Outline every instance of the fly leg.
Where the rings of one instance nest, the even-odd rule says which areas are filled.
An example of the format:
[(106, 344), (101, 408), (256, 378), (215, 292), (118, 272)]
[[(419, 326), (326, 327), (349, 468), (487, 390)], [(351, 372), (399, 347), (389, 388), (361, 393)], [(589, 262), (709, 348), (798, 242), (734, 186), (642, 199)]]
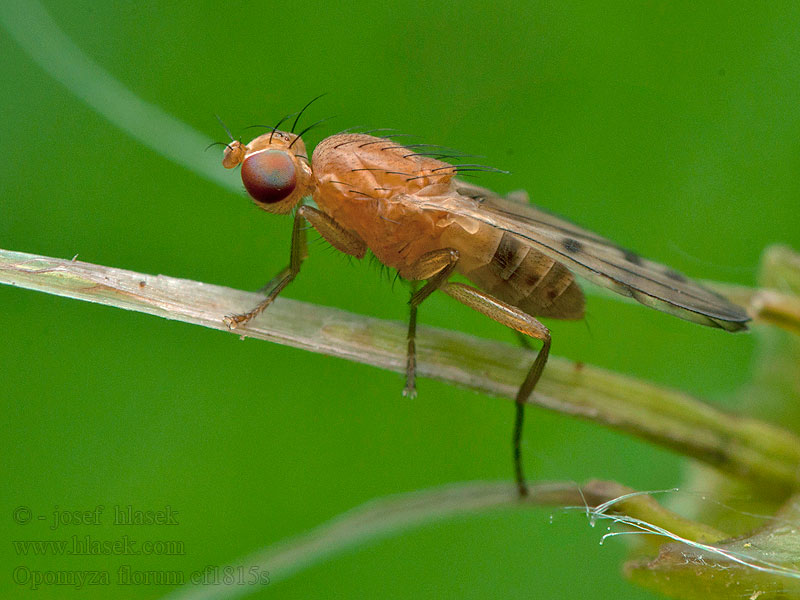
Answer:
[(303, 227), (305, 220), (330, 244), (339, 251), (362, 259), (366, 251), (366, 244), (358, 237), (342, 228), (332, 217), (310, 206), (302, 205), (296, 211), (293, 223), (290, 257), (289, 265), (279, 272), (267, 286), (270, 291), (264, 299), (258, 305), (248, 312), (243, 314), (226, 316), (223, 321), (230, 329), (234, 329), (251, 321), (267, 308), (287, 285), (294, 279), (299, 272), (302, 262), (308, 256), (305, 231)]
[(542, 346), (516, 396), (516, 414), (512, 440), (516, 480), (520, 496), (527, 496), (528, 492), (522, 466), (521, 443), (525, 403), (537, 384), (548, 358), (551, 342), (549, 330), (535, 318), (517, 308), (504, 303), (485, 293), (464, 284), (445, 282), (441, 287), (442, 291), (465, 305), (518, 332), (541, 341)]
[(402, 395), (412, 398), (416, 396), (415, 380), (416, 376), (416, 348), (415, 344), (417, 313), (417, 308), (431, 293), (444, 284), (454, 269), (459, 257), (459, 253), (455, 249), (446, 248), (426, 253), (404, 271), (404, 276), (413, 281), (428, 280), (424, 286), (418, 290), (414, 289), (409, 302), (410, 308), (409, 326), (407, 340), (408, 344), (407, 349), (406, 384)]
[(411, 307), (408, 333), (407, 382), (403, 393), (407, 396), (415, 395), (415, 378), (416, 360), (415, 343), (417, 308), (435, 289), (440, 289), (454, 299), (525, 336), (541, 340), (542, 346), (516, 396), (516, 409), (512, 443), (516, 480), (520, 496), (527, 496), (528, 492), (522, 464), (521, 443), (524, 419), (524, 405), (540, 378), (549, 355), (551, 340), (549, 330), (535, 318), (522, 311), (470, 286), (446, 281), (455, 268), (459, 258), (458, 250), (446, 248), (427, 253), (421, 257), (404, 272), (404, 276), (413, 280), (428, 279), (423, 288), (413, 292), (409, 303)]

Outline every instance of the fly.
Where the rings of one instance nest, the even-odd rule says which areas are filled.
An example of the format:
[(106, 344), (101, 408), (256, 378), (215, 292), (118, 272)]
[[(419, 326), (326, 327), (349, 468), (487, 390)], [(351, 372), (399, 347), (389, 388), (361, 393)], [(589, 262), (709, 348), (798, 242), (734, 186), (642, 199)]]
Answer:
[[(435, 291), (441, 291), (493, 320), (541, 342), (541, 347), (516, 396), (516, 411), (512, 442), (516, 482), (520, 495), (527, 495), (520, 450), (525, 403), (541, 376), (550, 351), (551, 335), (538, 318), (577, 319), (584, 317), (584, 295), (573, 275), (578, 275), (650, 307), (700, 324), (730, 331), (746, 330), (746, 311), (673, 270), (646, 259), (599, 236), (520, 201), (509, 199), (455, 178), (460, 171), (479, 169), (479, 165), (452, 165), (440, 159), (446, 157), (413, 145), (405, 146), (387, 137), (376, 137), (363, 133), (342, 133), (326, 138), (316, 146), (310, 161), (301, 135), (276, 129), (280, 124), (245, 145), (235, 140), (226, 146), (222, 165), (230, 169), (240, 165), (243, 184), (254, 202), (269, 213), (285, 214), (295, 208), (289, 265), (279, 272), (265, 298), (248, 313), (225, 317), (225, 324), (232, 329), (244, 325), (266, 309), (299, 272), (307, 253), (305, 222), (312, 226), (335, 249), (360, 259), (369, 250), (385, 265), (396, 270), (403, 279), (425, 283), (411, 293), (405, 395), (414, 397), (416, 364), (415, 339), (418, 306)], [(475, 286), (448, 281), (455, 271), (467, 277)], [(310, 195), (319, 209), (301, 202)]]

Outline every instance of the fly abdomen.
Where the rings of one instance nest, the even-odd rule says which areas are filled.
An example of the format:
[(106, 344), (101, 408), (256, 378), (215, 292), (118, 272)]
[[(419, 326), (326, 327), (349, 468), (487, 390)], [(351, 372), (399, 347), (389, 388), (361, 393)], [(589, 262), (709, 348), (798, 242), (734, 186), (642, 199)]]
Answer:
[(561, 264), (534, 250), (531, 246), (510, 233), (504, 232), (500, 238), (493, 256), (490, 261), (469, 271), (464, 271), (464, 275), (488, 292), (534, 316), (549, 317), (563, 319), (580, 319), (584, 313), (584, 295), (570, 272)]

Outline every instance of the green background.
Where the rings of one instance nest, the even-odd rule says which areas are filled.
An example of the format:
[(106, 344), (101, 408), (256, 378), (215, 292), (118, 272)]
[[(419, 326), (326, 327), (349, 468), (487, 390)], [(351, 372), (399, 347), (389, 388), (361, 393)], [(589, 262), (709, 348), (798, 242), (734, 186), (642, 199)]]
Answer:
[[(347, 126), (391, 127), (483, 157), (482, 161), (512, 172), (476, 180), (503, 193), (524, 187), (536, 203), (692, 276), (752, 285), (762, 248), (777, 241), (800, 246), (800, 12), (796, 3), (511, 3), (237, 3), (115, 3), (47, 1), (43, 4), (68, 37), (121, 84), (214, 140), (226, 139), (213, 114), (219, 114), (237, 135), (250, 124), (271, 123), (324, 91), (305, 122), (336, 114), (336, 119), (307, 137), (308, 146)], [(119, 568), (191, 570), (223, 564), (318, 524), (370, 499), (455, 481), (510, 478), (511, 403), (421, 379), (418, 399), (402, 399), (403, 378), (397, 374), (202, 328), (3, 286), (0, 295), (3, 492), (0, 519), (5, 540), (119, 536), (114, 526), (74, 527), (51, 532), (41, 523), (14, 525), (12, 508), (26, 504), (37, 514), (118, 504), (178, 510), (179, 526), (132, 528), (132, 539), (183, 539), (185, 557), (21, 557), (4, 541), (0, 594), (16, 598), (158, 598), (169, 589), (155, 586), (26, 589), (10, 579), (15, 565), (44, 570)], [(256, 290), (287, 262), (290, 220), (259, 211), (247, 200), (171, 162), (114, 126), (42, 70), (6, 33), (0, 30), (0, 153), (0, 247), (197, 280)], [(622, 579), (623, 540), (598, 543), (604, 528), (590, 528), (583, 514), (543, 509), (494, 513), (437, 524), (343, 555), (263, 590), (260, 597), (441, 597), (651, 598)], [(591, 297), (586, 323), (551, 323), (554, 353), (676, 387), (733, 409), (737, 390), (749, 378), (754, 336), (725, 334), (634, 305)], [(531, 477), (552, 480), (613, 479), (641, 490), (680, 486), (683, 461), (674, 454), (583, 422), (529, 408), (524, 452)], [(312, 245), (312, 255), (286, 296), (398, 321), (406, 317), (406, 290), (381, 276), (378, 269)], [(437, 294), (423, 306), (420, 321), (513, 342), (507, 330)], [(193, 160), (204, 147), (176, 148)]]

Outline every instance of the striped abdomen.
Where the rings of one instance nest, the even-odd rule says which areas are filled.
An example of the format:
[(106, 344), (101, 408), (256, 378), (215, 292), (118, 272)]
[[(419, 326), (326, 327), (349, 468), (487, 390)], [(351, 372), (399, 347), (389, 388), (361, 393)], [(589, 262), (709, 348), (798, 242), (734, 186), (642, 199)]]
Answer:
[[(468, 237), (472, 240), (460, 240), (463, 234), (457, 230), (452, 231), (452, 246), (459, 250), (461, 258), (458, 270), (482, 289), (503, 301), (513, 305), (533, 316), (567, 319), (581, 319), (584, 314), (584, 296), (573, 276), (564, 266), (540, 253), (515, 235), (485, 225)], [(451, 237), (446, 234), (442, 238)]]

